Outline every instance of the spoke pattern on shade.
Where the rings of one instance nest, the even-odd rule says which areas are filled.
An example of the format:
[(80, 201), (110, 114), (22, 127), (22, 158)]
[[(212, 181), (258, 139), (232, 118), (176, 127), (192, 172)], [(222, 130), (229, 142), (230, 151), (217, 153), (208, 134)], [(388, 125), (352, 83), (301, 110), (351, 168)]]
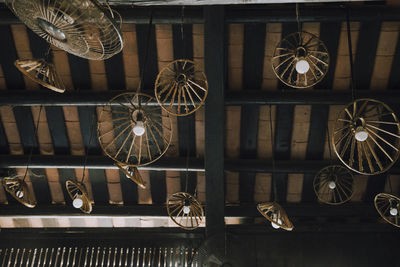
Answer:
[(118, 163), (116, 163), (116, 166), (123, 172), (126, 177), (134, 182), (143, 189), (147, 188), (146, 187), (146, 185), (141, 176), (137, 168), (135, 167), (124, 166)]
[[(400, 140), (400, 125), (397, 117), (389, 106), (379, 101), (371, 99), (359, 99), (347, 105), (340, 113), (336, 121), (334, 131), (332, 137), (332, 143), (335, 153), (344, 164), (350, 169), (361, 174), (368, 175), (374, 175), (385, 172), (390, 169), (399, 157)], [(356, 137), (360, 132), (364, 136), (365, 140)]]
[(168, 213), (173, 222), (177, 224), (180, 227), (187, 230), (192, 230), (200, 226), (204, 216), (203, 208), (199, 201), (195, 197), (188, 193), (182, 192), (177, 192), (170, 196), (167, 201), (167, 207)]
[[(322, 80), (328, 71), (329, 65), (329, 54), (327, 49), (323, 42), (314, 35), (303, 31), (290, 34), (280, 41), (280, 42), (275, 49), (272, 59), (272, 68), (277, 77), (285, 84), (291, 87), (298, 88), (307, 88), (313, 86)], [(309, 69), (304, 73), (297, 72), (296, 64), (300, 61), (308, 65)]]
[(51, 44), (56, 46), (74, 55), (93, 60), (101, 60), (109, 58), (121, 51), (123, 47), (123, 38), (118, 24), (114, 21), (113, 16), (109, 9), (103, 8), (97, 0), (7, 0), (6, 2), (18, 18), (32, 30), (41, 37)]
[(387, 222), (397, 227), (400, 227), (399, 219), (400, 215), (400, 211), (395, 216), (390, 213), (391, 208), (395, 208), (399, 211), (400, 208), (400, 199), (397, 197), (393, 195), (385, 193), (381, 193), (377, 195), (376, 196), (374, 200), (375, 207), (378, 212), (383, 219)]
[(64, 93), (65, 89), (64, 85), (61, 79), (57, 73), (55, 67), (52, 63), (49, 63), (42, 59), (37, 60), (35, 59), (31, 59), (27, 60), (16, 60), (15, 65), (22, 73), (37, 83), (47, 88), (60, 93)]
[(19, 202), (25, 206), (29, 208), (33, 208), (36, 207), (36, 201), (33, 195), (29, 189), (25, 181), (24, 180), (17, 177), (6, 177), (2, 179), (2, 184), (6, 191), (14, 198)]
[(335, 205), (339, 205), (349, 201), (354, 193), (354, 183), (353, 176), (350, 171), (346, 168), (342, 166), (338, 165), (332, 165), (324, 168), (318, 172), (314, 179), (313, 184), (314, 190), (318, 198), (318, 200), (326, 204)]
[(206, 99), (208, 91), (208, 84), (206, 76), (204, 72), (197, 70), (197, 67), (193, 61), (180, 59), (172, 62), (162, 69), (157, 77), (155, 85), (155, 94), (158, 102), (164, 110), (173, 115), (181, 116), (185, 116), (193, 113), (203, 105)]
[(287, 231), (292, 231), (294, 228), (293, 224), (292, 224), (283, 208), (277, 203), (275, 202), (269, 202), (267, 203), (261, 203), (257, 205), (257, 208), (260, 213), (267, 219), (272, 223)]
[(90, 214), (92, 210), (92, 205), (90, 200), (89, 200), (87, 192), (85, 187), (84, 184), (79, 182), (69, 180), (67, 181), (66, 182), (66, 189), (71, 199), (73, 200), (78, 196), (79, 196), (83, 203), (82, 207), (80, 209), (83, 213)]
[[(119, 95), (110, 100), (109, 105), (103, 108), (98, 124), (98, 140), (104, 152), (115, 161), (125, 167), (129, 166), (134, 167), (146, 165), (156, 161), (167, 151), (172, 139), (172, 123), (168, 114), (163, 114), (160, 106), (155, 106), (151, 104), (153, 97), (142, 93), (128, 92)], [(136, 120), (140, 113), (142, 118), (144, 131), (144, 135), (135, 135), (134, 128), (137, 124)], [(103, 126), (107, 126), (105, 132)]]

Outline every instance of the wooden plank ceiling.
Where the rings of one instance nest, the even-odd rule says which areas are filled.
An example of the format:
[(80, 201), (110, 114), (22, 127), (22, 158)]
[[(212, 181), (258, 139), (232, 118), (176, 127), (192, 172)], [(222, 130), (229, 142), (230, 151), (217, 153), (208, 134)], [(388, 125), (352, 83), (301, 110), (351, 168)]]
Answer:
[[(184, 57), (195, 61), (200, 67), (204, 69), (204, 28), (202, 24), (184, 25), (184, 38), (182, 42), (180, 25), (161, 24), (152, 26), (152, 34), (150, 40), (148, 62), (144, 63), (148, 25), (123, 24), (122, 29), (125, 40), (125, 46), (123, 52), (106, 61), (90, 61), (69, 55), (53, 46), (50, 51), (51, 58), (69, 91), (92, 90), (136, 90), (139, 82), (139, 73), (145, 65), (144, 88), (152, 88), (158, 71), (173, 60)], [(327, 120), (331, 131), (337, 114), (344, 106), (300, 105), (264, 106), (244, 105), (240, 106), (226, 106), (225, 143), (226, 158), (241, 159), (262, 159), (270, 162), (273, 153), (276, 160), (316, 160), (329, 159), (326, 125)], [(22, 107), (0, 106), (0, 153), (15, 155), (29, 154), (32, 148), (34, 154), (53, 155), (85, 155), (86, 150), (91, 155), (102, 155), (96, 136), (91, 138), (92, 124), (96, 123), (101, 108), (83, 107)], [(297, 25), (289, 23), (228, 24), (227, 58), (227, 78), (228, 90), (291, 90), (278, 81), (271, 68), (271, 57), (275, 47), (282, 37), (297, 30)], [(400, 70), (399, 66), (400, 48), (400, 22), (352, 22), (351, 27), (356, 83), (358, 88), (373, 90), (392, 90), (400, 87)], [(140, 171), (148, 187), (144, 189), (139, 188), (116, 170), (106, 169), (102, 170), (86, 170), (85, 183), (94, 204), (126, 205), (131, 204), (164, 204), (168, 196), (185, 188), (185, 172), (167, 171)], [(48, 45), (21, 24), (0, 26), (1, 41), (0, 46), (0, 90), (45, 90), (18, 72), (12, 63), (17, 59), (42, 58), (48, 51)], [(323, 81), (312, 89), (350, 90), (350, 73), (345, 22), (303, 23), (303, 29), (320, 37), (326, 44), (330, 53), (331, 61), (329, 72)], [(64, 186), (66, 180), (82, 177), (82, 169), (33, 169), (28, 172), (28, 184), (34, 193), (39, 204), (70, 205), (71, 201), (66, 192)], [(226, 204), (255, 203), (274, 199), (270, 173), (244, 173), (226, 172)], [(204, 107), (194, 115), (182, 118), (173, 118), (173, 135), (172, 143), (165, 157), (191, 156), (200, 158), (204, 157)], [(277, 199), (281, 202), (317, 202), (312, 187), (313, 174), (275, 174), (277, 181)], [(397, 174), (371, 177), (355, 175), (356, 192), (351, 202), (370, 202), (376, 193), (389, 190), (387, 182), (390, 178), (396, 193), (400, 188), (400, 178)], [(188, 191), (192, 193), (196, 191), (200, 201), (205, 202), (205, 173), (190, 173)], [(17, 204), (0, 186), (0, 204), (5, 205)], [(20, 227), (20, 223), (10, 220), (3, 227)], [(35, 142), (35, 127), (40, 112), (41, 114), (37, 130), (38, 138)], [(274, 134), (270, 132), (270, 108), (272, 108), (272, 123)], [(28, 226), (37, 227), (40, 222), (30, 221)], [(26, 169), (16, 169), (16, 173), (24, 175)], [(68, 226), (66, 222), (58, 221), (59, 226)]]

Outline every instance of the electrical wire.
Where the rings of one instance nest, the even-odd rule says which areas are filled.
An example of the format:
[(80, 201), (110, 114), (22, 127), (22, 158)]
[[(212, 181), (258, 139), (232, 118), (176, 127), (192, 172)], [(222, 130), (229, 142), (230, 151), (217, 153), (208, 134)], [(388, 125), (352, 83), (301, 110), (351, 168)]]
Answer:
[(82, 177), (80, 183), (82, 183), (84, 182), (86, 167), (89, 154), (89, 152), (93, 136), (94, 129), (96, 124), (95, 125), (95, 121), (96, 113), (94, 112), (92, 116), (91, 123), (90, 135), (88, 145), (86, 149), (84, 163), (83, 172)]
[(274, 178), (275, 168), (275, 163), (274, 146), (274, 142), (273, 140), (274, 136), (272, 122), (272, 105), (269, 105), (269, 110), (270, 128), (271, 136), (270, 140), (271, 146), (272, 168), (272, 172), (271, 177), (273, 186), (274, 200), (276, 202), (278, 201), (277, 188), (276, 179)]
[(23, 179), (23, 181), (25, 181), (29, 169), (29, 165), (30, 165), (33, 154), (33, 152), (36, 145), (37, 147), (38, 141), (37, 142), (38, 136), (38, 130), (41, 114), (43, 107), (44, 106), (40, 106), (38, 117), (35, 127), (34, 132), (34, 138), (33, 143), (31, 147), (26, 168)]
[(353, 62), (352, 43), (350, 25), (350, 9), (351, 8), (347, 7), (346, 17), (347, 27), (348, 46), (349, 54), (350, 70), (351, 78), (351, 83), (350, 81), (352, 95), (352, 99), (354, 102), (356, 98), (355, 85), (355, 79)]

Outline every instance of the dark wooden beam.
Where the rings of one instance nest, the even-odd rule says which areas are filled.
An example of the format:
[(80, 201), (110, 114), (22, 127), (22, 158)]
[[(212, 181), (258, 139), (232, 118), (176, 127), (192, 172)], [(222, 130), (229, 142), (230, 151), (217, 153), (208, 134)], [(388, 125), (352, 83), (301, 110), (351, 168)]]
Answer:
[[(330, 206), (313, 203), (287, 203), (281, 205), (292, 219), (307, 218), (331, 218), (339, 220), (341, 218), (373, 218), (378, 219), (379, 215), (372, 204), (356, 203), (347, 204), (342, 206)], [(137, 205), (95, 205), (91, 214), (93, 216), (134, 216), (138, 217), (155, 216), (167, 217), (168, 215), (165, 205), (150, 205), (141, 204)], [(82, 217), (87, 215), (81, 213), (76, 209), (71, 206), (47, 205), (42, 205), (34, 209), (25, 209), (18, 205), (4, 205), (0, 211), (0, 217), (5, 216), (75, 216)], [(263, 217), (258, 211), (255, 204), (239, 204), (241, 205), (224, 206), (224, 217)], [(204, 207), (206, 211), (209, 205)]]
[[(352, 101), (351, 93), (348, 91), (332, 91), (328, 88), (319, 90), (307, 91), (298, 90), (294, 91), (267, 91), (256, 90), (252, 89), (244, 89), (240, 91), (228, 91), (224, 101), (224, 105), (232, 106), (233, 105), (345, 105)], [(22, 91), (23, 87), (18, 87), (16, 91), (5, 91), (0, 94), (0, 106), (41, 106), (100, 106), (107, 105), (109, 100), (119, 94), (127, 91), (109, 91), (99, 92), (88, 90), (82, 90), (79, 92), (67, 92), (63, 94), (47, 91), (43, 92), (39, 91)], [(357, 93), (358, 97), (363, 98), (371, 98), (383, 101), (388, 104), (396, 104), (400, 103), (400, 93), (395, 91), (400, 89), (400, 85), (395, 82), (396, 77), (391, 77), (395, 86), (389, 86), (394, 91), (369, 91), (360, 89)], [(149, 94), (155, 94), (151, 89), (142, 91)], [(158, 105), (157, 101), (152, 101), (151, 105)], [(396, 64), (393, 64), (393, 73), (395, 73), (395, 68)]]
[[(314, 173), (318, 171), (322, 168), (330, 164), (330, 160), (279, 160), (275, 161), (275, 168), (273, 169), (271, 161), (255, 159), (224, 159), (224, 171), (240, 172), (275, 173)], [(85, 160), (85, 156), (57, 155), (33, 155), (30, 165), (33, 168), (65, 168), (69, 169), (82, 168)], [(168, 170), (173, 171), (186, 171), (186, 158), (168, 158), (164, 157), (150, 165), (142, 166), (137, 169), (141, 170), (164, 171)], [(0, 168), (24, 168), (28, 159), (28, 155), (0, 155)], [(118, 169), (111, 158), (104, 156), (89, 156), (86, 165), (87, 169)], [(189, 158), (189, 172), (204, 172), (205, 168), (204, 159), (200, 158)], [(387, 171), (391, 174), (400, 174), (400, 161)], [(333, 161), (332, 164), (340, 164), (340, 161)]]
[[(224, 191), (224, 136), (223, 136), (225, 124), (224, 91), (225, 85), (225, 53), (224, 49), (225, 45), (225, 12), (224, 7), (219, 7), (212, 6), (208, 7), (204, 7), (204, 12), (205, 26), (204, 24), (205, 40), (204, 46), (205, 52), (205, 69), (208, 80), (209, 88), (208, 96), (205, 107), (205, 145), (205, 151), (206, 189), (206, 199), (207, 205), (214, 207), (206, 212), (206, 231), (208, 236), (212, 236), (218, 234), (223, 234), (225, 230), (224, 215), (225, 198)], [(223, 245), (223, 240), (219, 238), (213, 246), (219, 250)]]
[[(261, 90), (263, 78), (264, 57), (266, 30), (266, 24), (246, 24), (244, 27), (243, 78), (243, 84), (244, 88), (253, 88), (256, 90)], [(259, 106), (255, 105), (243, 105), (241, 111), (240, 146), (240, 157), (246, 159), (255, 159), (257, 155), (258, 125), (259, 117)], [(241, 172), (239, 175), (239, 198), (241, 203), (254, 202), (254, 190), (256, 173), (252, 172)]]
[[(292, 5), (277, 6), (275, 5), (237, 5), (227, 7), (225, 21), (228, 23), (273, 23), (296, 22), (296, 16), (293, 15), (294, 9)], [(379, 5), (357, 5), (352, 8), (352, 21), (400, 21), (400, 8), (396, 7)], [(300, 22), (338, 22), (345, 21), (346, 17), (342, 5), (338, 4), (324, 5), (309, 6), (301, 10)], [(154, 11), (154, 16), (153, 20), (154, 24), (179, 24), (182, 20), (180, 7), (152, 7)], [(141, 24), (148, 24), (148, 19), (149, 7), (140, 7), (134, 6), (134, 8), (118, 7), (116, 9), (124, 19), (124, 23)], [(184, 23), (195, 24), (204, 23), (203, 11), (201, 7), (186, 7), (185, 12)], [(0, 9), (0, 25), (8, 25), (22, 23), (19, 19), (15, 17), (10, 10), (3, 6)]]

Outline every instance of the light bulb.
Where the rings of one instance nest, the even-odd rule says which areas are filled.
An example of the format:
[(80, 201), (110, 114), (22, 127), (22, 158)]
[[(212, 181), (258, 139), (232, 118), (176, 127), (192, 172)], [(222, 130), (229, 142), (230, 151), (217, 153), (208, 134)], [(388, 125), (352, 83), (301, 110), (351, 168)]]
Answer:
[(74, 208), (79, 209), (83, 206), (83, 201), (81, 195), (76, 195), (76, 196), (73, 201), (73, 203), (72, 203)]
[(136, 136), (141, 136), (145, 133), (145, 129), (144, 124), (142, 121), (137, 121), (134, 127), (133, 126), (133, 131)]
[(24, 195), (23, 191), (19, 190), (18, 191), (17, 190), (15, 194), (18, 198), (22, 199), (24, 196)]
[(309, 71), (310, 67), (309, 63), (305, 60), (304, 59), (297, 61), (297, 62), (295, 66), (297, 72), (301, 74), (307, 73)]
[(356, 128), (355, 136), (356, 140), (360, 141), (361, 142), (365, 141), (368, 137), (368, 133), (365, 129), (364, 127), (360, 126)]
[(277, 225), (276, 223), (272, 222), (271, 223), (271, 224), (273, 228), (278, 229), (281, 227), (278, 225), (279, 224), (283, 224), (282, 223), (281, 219), (277, 219), (277, 224), (278, 223)]
[(334, 181), (330, 181), (332, 182), (329, 182), (328, 187), (332, 190), (336, 188), (336, 183)]
[(390, 208), (390, 214), (393, 216), (397, 216), (398, 215), (398, 211), (397, 208), (392, 208), (394, 207)]
[(190, 210), (190, 206), (184, 206), (183, 209), (183, 213), (185, 214), (189, 214), (191, 209)]

